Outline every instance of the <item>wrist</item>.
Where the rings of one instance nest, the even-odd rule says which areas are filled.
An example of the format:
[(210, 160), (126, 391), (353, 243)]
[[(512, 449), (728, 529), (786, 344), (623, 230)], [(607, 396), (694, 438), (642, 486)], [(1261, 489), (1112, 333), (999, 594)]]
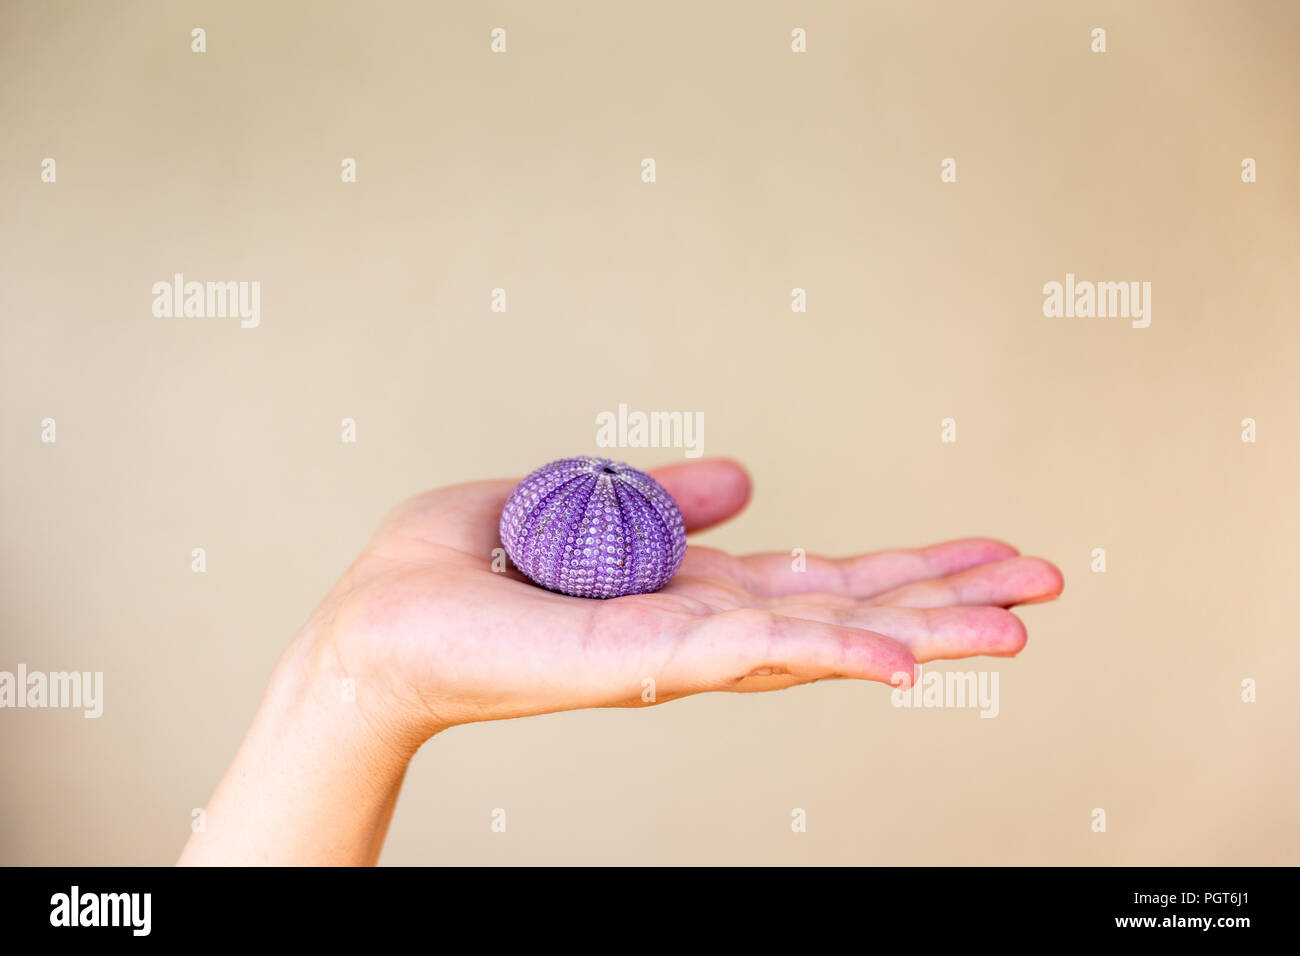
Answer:
[(408, 706), (383, 677), (356, 655), (346, 653), (345, 644), (333, 633), (317, 636), (309, 631), (299, 636), (286, 650), (274, 669), (267, 691), (267, 702), (274, 702), (285, 720), (296, 723), (309, 721), (342, 752), (353, 754), (361, 769), (390, 773), (399, 766), (403, 771), (420, 746), (440, 728), (424, 728)]
[(421, 740), (380, 717), (381, 709), (366, 710), (364, 682), (348, 676), (328, 646), (300, 635), (279, 660), (247, 735), (204, 812), (205, 828), (192, 834), (179, 862), (203, 864), (364, 864), (376, 862), (407, 766)]

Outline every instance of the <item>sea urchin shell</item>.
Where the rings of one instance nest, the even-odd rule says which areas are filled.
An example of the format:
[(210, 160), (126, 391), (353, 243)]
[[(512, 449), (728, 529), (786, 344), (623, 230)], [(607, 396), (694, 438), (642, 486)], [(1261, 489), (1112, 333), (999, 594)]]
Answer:
[(543, 587), (578, 597), (607, 598), (657, 591), (668, 583), (678, 570), (687, 547), (683, 517), (674, 499), (650, 476), (626, 464), (599, 457), (578, 457), (555, 461), (532, 472), (511, 493), (500, 516), (500, 536), (508, 556), (524, 575)]

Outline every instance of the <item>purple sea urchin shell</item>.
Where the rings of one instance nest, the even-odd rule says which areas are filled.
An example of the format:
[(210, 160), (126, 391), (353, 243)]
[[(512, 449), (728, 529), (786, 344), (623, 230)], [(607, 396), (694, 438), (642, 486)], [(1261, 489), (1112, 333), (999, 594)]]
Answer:
[(650, 476), (623, 463), (596, 457), (578, 457), (555, 461), (532, 472), (511, 493), (503, 509), (498, 530), (506, 552), (522, 573), (544, 588), (579, 597), (608, 598), (655, 591), (665, 586), (679, 569), (686, 549), (686, 532), (681, 512), (672, 497)]

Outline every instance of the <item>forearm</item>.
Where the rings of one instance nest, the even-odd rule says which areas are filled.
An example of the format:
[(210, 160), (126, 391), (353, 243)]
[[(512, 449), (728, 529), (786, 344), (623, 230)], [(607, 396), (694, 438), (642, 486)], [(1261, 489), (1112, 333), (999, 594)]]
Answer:
[(204, 830), (192, 834), (181, 855), (179, 865), (370, 865), (377, 861), (409, 760), (418, 745), (413, 742), (398, 743), (375, 729), (354, 699), (350, 700), (335, 662), (311, 648), (311, 642), (300, 638), (278, 664), (255, 718), (234, 759), (204, 811)]

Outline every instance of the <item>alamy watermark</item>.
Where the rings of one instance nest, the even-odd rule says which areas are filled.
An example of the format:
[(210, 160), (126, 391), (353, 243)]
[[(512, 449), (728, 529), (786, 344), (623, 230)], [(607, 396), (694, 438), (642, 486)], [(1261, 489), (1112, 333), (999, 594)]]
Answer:
[(596, 416), (596, 445), (602, 448), (683, 448), (685, 458), (699, 458), (703, 453), (704, 412), (655, 411), (651, 412), (629, 411), (627, 404), (619, 404), (617, 412), (601, 411)]
[(260, 281), (186, 282), (183, 274), (177, 272), (171, 281), (163, 280), (154, 283), (151, 290), (154, 297), (152, 315), (163, 318), (215, 318), (238, 317), (242, 328), (257, 328), (260, 323)]
[(18, 664), (17, 673), (0, 670), (0, 708), (82, 708), (87, 719), (99, 718), (103, 711), (103, 672), (52, 672), (28, 671), (25, 664)]
[(924, 667), (918, 667), (918, 674), (913, 684), (911, 674), (900, 672), (893, 675), (890, 682), (894, 689), (891, 693), (891, 704), (897, 708), (980, 709), (980, 718), (996, 718), (1000, 712), (999, 695), (999, 673), (995, 671), (969, 671), (925, 672)]
[(68, 893), (57, 893), (50, 897), (51, 910), (49, 920), (52, 927), (114, 927), (129, 928), (134, 936), (148, 936), (151, 931), (151, 892), (113, 893), (82, 892), (78, 885), (72, 885)]
[(1074, 273), (1067, 273), (1064, 283), (1053, 281), (1044, 284), (1042, 291), (1044, 296), (1043, 313), (1045, 317), (1090, 318), (1129, 318), (1133, 328), (1147, 328), (1151, 322), (1151, 281), (1109, 282), (1076, 281)]

